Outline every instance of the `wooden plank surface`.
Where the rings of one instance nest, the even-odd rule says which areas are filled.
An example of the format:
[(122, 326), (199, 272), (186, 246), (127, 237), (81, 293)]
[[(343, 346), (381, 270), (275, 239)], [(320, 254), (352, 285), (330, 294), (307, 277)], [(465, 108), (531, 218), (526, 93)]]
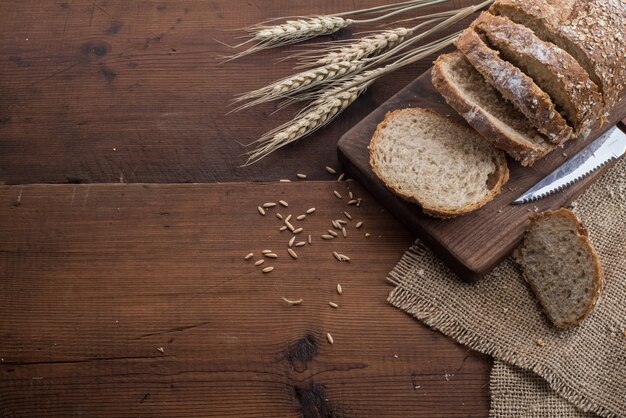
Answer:
[[(310, 182), (203, 185), (41, 185), (0, 187), (0, 264), (0, 417), (155, 416), (391, 417), (486, 416), (488, 411), (488, 387), (489, 359), (456, 344), (389, 305), (385, 300), (391, 288), (384, 278), (412, 241), (411, 235), (354, 182)], [(316, 212), (293, 224), (306, 228), (300, 237), (313, 234), (313, 245), (295, 248), (300, 258), (290, 260), (286, 251), (290, 232), (280, 232), (274, 208), (263, 218), (257, 211), (257, 204), (283, 199), (290, 204), (279, 212), (295, 216), (314, 206)], [(348, 237), (323, 242), (319, 237), (345, 209), (365, 225), (358, 230), (349, 222)], [(265, 247), (274, 250), (280, 258), (265, 262), (276, 269), (267, 275), (252, 265)], [(361, 207), (347, 206), (348, 187), (363, 200)], [(351, 263), (335, 261), (332, 250), (351, 256)], [(305, 300), (300, 306), (288, 306), (280, 297)], [(256, 253), (253, 261), (242, 260), (249, 251)], [(333, 346), (325, 340), (327, 331), (335, 337)], [(343, 285), (343, 295), (336, 294), (336, 283)], [(328, 306), (329, 300), (341, 305), (337, 310)], [(340, 201), (333, 194), (333, 189), (344, 195)]]
[(427, 107), (467, 126), (463, 118), (450, 107), (432, 85), (430, 71), (427, 71), (356, 125), (340, 139), (338, 147), (341, 159), (351, 173), (375, 195), (377, 199), (418, 236), (462, 278), (469, 281), (477, 280), (489, 272), (511, 253), (521, 240), (529, 217), (534, 213), (566, 206), (579, 195), (613, 164), (616, 160), (560, 192), (534, 202), (521, 205), (510, 205), (514, 200), (557, 168), (626, 115), (626, 100), (622, 100), (608, 116), (608, 123), (596, 127), (586, 139), (570, 141), (538, 161), (531, 167), (524, 167), (508, 157), (508, 164), (510, 172), (509, 181), (495, 198), (479, 210), (453, 219), (441, 220), (424, 214), (418, 205), (407, 202), (390, 192), (374, 173), (370, 166), (368, 145), (375, 130), (388, 111), (409, 107)]
[[(257, 88), (291, 73), (292, 62), (275, 62), (277, 58), (296, 50), (299, 46), (265, 52), (223, 65), (218, 65), (219, 57), (231, 51), (213, 39), (234, 43), (240, 33), (231, 31), (275, 17), (330, 13), (383, 4), (384, 0), (317, 0), (313, 2), (284, 1), (182, 0), (79, 0), (57, 1), (26, 0), (17, 2), (0, 1), (0, 184), (40, 183), (148, 182), (214, 182), (276, 180), (287, 174), (336, 162), (335, 144), (344, 132), (427, 68), (431, 60), (427, 59), (381, 79), (332, 125), (300, 143), (286, 147), (257, 165), (241, 169), (243, 149), (239, 143), (250, 143), (266, 131), (289, 119), (296, 108), (271, 115), (276, 106), (272, 104), (229, 115), (225, 106), (233, 95)], [(424, 9), (424, 13), (469, 5), (472, 0), (459, 0)], [(377, 29), (372, 26), (355, 26), (354, 31)], [(351, 32), (345, 29), (335, 37), (344, 38)], [(320, 172), (316, 179), (326, 179)], [(466, 23), (461, 22), (451, 32)]]

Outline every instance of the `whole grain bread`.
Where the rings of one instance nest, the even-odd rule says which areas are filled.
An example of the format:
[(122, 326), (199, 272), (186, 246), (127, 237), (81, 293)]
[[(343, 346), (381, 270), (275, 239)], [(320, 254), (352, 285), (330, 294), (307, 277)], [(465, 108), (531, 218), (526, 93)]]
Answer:
[(586, 229), (574, 213), (566, 209), (560, 209), (556, 211), (547, 211), (531, 218), (522, 244), (516, 251), (515, 256), (522, 268), (524, 278), (529, 284), (550, 321), (557, 327), (562, 328), (576, 326), (592, 311), (603, 287), (603, 273), (599, 258), (590, 241)]
[(564, 118), (557, 111), (549, 95), (540, 88), (533, 80), (518, 68), (500, 57), (498, 52), (490, 48), (473, 28), (464, 30), (456, 42), (457, 47), (478, 72), (482, 74), (486, 81), (495, 88), (527, 118), (537, 130), (546, 136), (552, 143), (561, 144), (572, 137), (573, 131)]
[(626, 61), (624, 54), (626, 47), (626, 8), (623, 0), (497, 0), (488, 11), (494, 14), (504, 16), (531, 29), (541, 39), (555, 44), (569, 53), (587, 72), (602, 94), (604, 104), (602, 112), (609, 111), (623, 96), (626, 89)]
[(499, 92), (489, 85), (480, 74), (458, 50), (451, 53), (441, 55), (435, 62), (432, 72), (432, 83), (449, 105), (457, 111), (469, 124), (485, 138), (520, 162), (525, 166), (531, 165), (537, 160), (554, 149), (555, 145), (548, 142), (546, 138), (531, 125), (522, 113), (503, 99)]
[(428, 109), (416, 108), (408, 108), (389, 112), (379, 125), (371, 140), (369, 147), (371, 167), (375, 173), (394, 193), (407, 200), (419, 204), (427, 214), (438, 217), (447, 218), (467, 213), (483, 206), (497, 194), (508, 179), (508, 169), (505, 155), (487, 142), (474, 131)]
[(474, 22), (472, 26), (476, 31), (484, 36), (489, 44), (500, 52), (502, 57), (517, 67), (535, 81), (552, 99), (557, 107), (563, 114), (574, 129), (577, 136), (585, 137), (590, 131), (591, 125), (598, 119), (602, 105), (602, 98), (595, 83), (590, 78), (588, 74), (570, 54), (550, 42), (541, 41), (531, 30), (524, 26), (513, 22), (505, 17), (497, 16), (484, 12)]

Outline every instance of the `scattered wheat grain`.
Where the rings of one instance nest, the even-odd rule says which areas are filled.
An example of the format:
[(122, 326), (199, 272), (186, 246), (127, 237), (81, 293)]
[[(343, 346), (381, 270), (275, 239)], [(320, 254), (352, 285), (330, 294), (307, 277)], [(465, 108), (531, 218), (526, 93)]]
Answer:
[(270, 267), (263, 268), (262, 271), (264, 273), (268, 273), (274, 270), (274, 267), (272, 266), (268, 266)]
[(330, 229), (328, 229), (328, 233), (334, 237), (336, 237), (339, 235), (336, 232)]
[(336, 174), (336, 170), (334, 168), (327, 166), (326, 165), (325, 169), (328, 173), (332, 174)]
[(342, 199), (342, 197), (340, 193), (338, 191), (334, 190), (333, 193), (338, 199)]
[(281, 232), (286, 230), (288, 227), (285, 225), (281, 226), (279, 229)]
[(299, 258), (298, 257), (294, 250), (293, 250), (290, 248), (288, 248), (288, 252), (291, 257), (295, 259)]
[(285, 218), (285, 222), (289, 222), (292, 218), (292, 214), (290, 214)]
[(356, 223), (355, 228), (358, 229), (362, 227), (363, 223), (364, 222), (360, 221)]
[(326, 336), (328, 341), (331, 345), (334, 344), (334, 340), (331, 334), (329, 333), (327, 333)]
[(260, 206), (258, 206), (257, 209), (259, 213), (263, 216), (265, 216), (266, 213), (264, 209)]
[(306, 245), (306, 242), (304, 241), (300, 241), (296, 243), (295, 242), (295, 247), (300, 247)]
[(290, 305), (298, 305), (302, 303), (303, 301), (303, 299), (291, 300), (284, 297), (280, 298)]
[(300, 221), (305, 219), (307, 217), (305, 216), (307, 215), (303, 214), (296, 217), (296, 219)]
[(292, 246), (295, 241), (295, 236), (292, 236), (288, 243), (288, 247), (292, 247)]
[(291, 180), (287, 179), (280, 179), (279, 181), (284, 183), (291, 182)]
[(299, 173), (298, 172), (297, 177), (301, 179), (306, 179), (307, 177), (307, 175), (305, 174)]
[(347, 236), (347, 232), (345, 227), (342, 227), (342, 234), (345, 239)]
[(345, 177), (345, 173), (344, 173), (340, 174), (340, 175), (337, 180), (339, 181), (343, 181)]
[(268, 253), (263, 255), (265, 256), (265, 257), (274, 259), (278, 258), (278, 255), (274, 253)]
[(261, 259), (257, 261), (253, 264), (256, 266), (258, 266), (264, 263), (265, 260), (263, 259)]
[(268, 202), (263, 204), (263, 208), (271, 208), (276, 206), (276, 203), (272, 202)]
[(355, 199), (353, 199), (349, 201), (348, 204), (349, 205), (355, 205), (359, 202)]
[(346, 211), (343, 212), (344, 215), (346, 215), (344, 216), (350, 220), (352, 220), (353, 219), (351, 215)]
[(321, 235), (321, 238), (326, 240), (330, 240), (335, 238), (333, 237), (335, 236), (329, 235), (324, 234), (326, 235)]
[(283, 220), (283, 218), (282, 213), (281, 215), (278, 211), (276, 214), (276, 217), (281, 220)]
[(338, 308), (339, 306), (338, 304), (331, 301), (327, 303), (330, 305), (328, 306), (331, 306), (333, 308)]
[(309, 208), (306, 212), (306, 214), (311, 214), (315, 212), (317, 210), (313, 207), (311, 208)]
[(342, 287), (339, 283), (338, 285), (337, 283), (336, 290), (339, 295), (342, 295), (343, 289), (342, 291)]
[(298, 234), (302, 232), (303, 230), (303, 228), (301, 227), (299, 228), (298, 228), (292, 231), (293, 234)]
[(288, 207), (288, 203), (287, 202), (283, 200), (279, 200), (279, 204), (283, 206), (284, 207)]
[(252, 258), (254, 254), (252, 253), (247, 254), (244, 258), (246, 260), (248, 260)]

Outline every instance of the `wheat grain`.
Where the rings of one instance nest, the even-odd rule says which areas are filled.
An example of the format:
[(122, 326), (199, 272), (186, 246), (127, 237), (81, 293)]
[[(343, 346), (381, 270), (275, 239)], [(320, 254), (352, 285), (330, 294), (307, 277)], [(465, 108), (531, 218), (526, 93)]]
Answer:
[(298, 305), (302, 303), (303, 301), (303, 299), (291, 300), (284, 297), (281, 297), (282, 301), (283, 300), (290, 305)]
[(284, 225), (279, 228), (279, 229), (281, 232), (286, 230), (287, 229), (287, 225)]
[(270, 253), (272, 253), (272, 250), (266, 249), (264, 250), (262, 250), (262, 254), (264, 255)]
[(295, 259), (299, 258), (298, 257), (294, 250), (293, 250), (290, 248), (288, 248), (288, 252), (291, 257)]
[(343, 226), (347, 224), (347, 222), (341, 219), (339, 219), (335, 221), (340, 225)]
[(345, 227), (342, 227), (342, 231), (341, 229), (343, 237), (346, 238), (347, 236), (347, 232)]
[(262, 270), (263, 273), (268, 273), (274, 270), (274, 267), (270, 266), (268, 267), (267, 267), (263, 269)]
[(349, 191), (348, 193), (349, 199), (354, 199), (354, 196), (352, 191)]
[(333, 253), (333, 255), (337, 260), (337, 261), (341, 262), (342, 260), (339, 254), (335, 251), (333, 251), (332, 255)]
[(364, 222), (360, 221), (356, 223), (355, 228), (357, 229), (362, 228), (360, 227), (364, 224), (362, 223)]
[(310, 234), (309, 233), (307, 241), (309, 245), (312, 245), (312, 238)]
[(303, 230), (303, 228), (301, 227), (299, 228), (298, 228), (292, 231), (293, 234), (298, 234), (302, 232)]
[(291, 180), (287, 179), (280, 179), (279, 182), (288, 183), (286, 182), (291, 182)]
[(307, 177), (307, 175), (306, 174), (298, 173), (297, 172), (297, 177), (301, 179), (306, 179)]
[(333, 308), (338, 308), (339, 306), (338, 304), (331, 301), (327, 303), (330, 305), (328, 306), (331, 306)]
[(326, 334), (326, 335), (328, 342), (332, 345), (334, 344), (334, 340), (331, 334), (329, 333)]
[(288, 207), (289, 206), (287, 202), (283, 200), (279, 200), (279, 204), (284, 207)]
[(341, 284), (337, 284), (336, 289), (338, 294), (341, 295), (342, 295), (343, 292)]
[(327, 240), (335, 239), (334, 238), (334, 236), (325, 234), (320, 236), (322, 237), (320, 238)]
[(343, 181), (345, 177), (345, 173), (341, 173), (337, 180), (338, 181)]
[(262, 205), (263, 208), (272, 208), (276, 206), (276, 203), (272, 202), (267, 202)]
[(336, 229), (341, 229), (341, 226), (334, 220), (331, 221), (333, 227)]
[(341, 259), (341, 261), (345, 261), (347, 262), (351, 261), (350, 257), (347, 256), (343, 254), (339, 254), (339, 255)]
[(292, 236), (288, 243), (288, 247), (292, 247), (292, 246), (295, 241), (295, 236)]
[(351, 215), (346, 211), (343, 212), (343, 213), (345, 217), (349, 219), (350, 220), (352, 220), (353, 219)]
[(338, 199), (342, 199), (342, 196), (338, 191), (334, 190), (333, 193)]
[(258, 266), (264, 263), (265, 260), (263, 259), (261, 259), (257, 261), (253, 264), (256, 266)]
[(265, 216), (266, 213), (264, 209), (260, 206), (258, 206), (257, 209), (259, 213), (263, 216)]
[(296, 229), (295, 228), (290, 222), (286, 221), (285, 222), (285, 223), (288, 229), (292, 232)]
[(252, 258), (254, 254), (252, 253), (247, 254), (244, 258), (246, 260), (248, 260)]
[(365, 237), (368, 238), (371, 236), (370, 233), (365, 233)]
[(359, 202), (355, 199), (353, 199), (349, 201), (348, 204), (349, 205), (355, 205)]
[(290, 214), (285, 218), (285, 222), (289, 222), (292, 218), (292, 214)]
[(276, 216), (277, 218), (281, 220), (283, 220), (283, 216), (278, 212), (277, 211)]
[(300, 220), (304, 220), (306, 217), (306, 215), (304, 214), (298, 216), (297, 215), (296, 220), (302, 221)]
[(294, 244), (296, 245), (293, 246), (297, 247), (300, 247), (306, 245), (306, 242), (304, 241), (300, 241)]
[(332, 174), (336, 174), (336, 170), (333, 168), (329, 166), (326, 166), (325, 169), (328, 173)]
[(312, 207), (313, 208), (309, 208), (306, 212), (306, 214), (311, 214), (315, 212), (316, 208)]
[(278, 255), (274, 253), (268, 253), (263, 255), (265, 256), (265, 257), (274, 259), (278, 258)]
[(334, 237), (337, 237), (338, 235), (337, 233), (330, 229), (328, 229), (328, 233)]

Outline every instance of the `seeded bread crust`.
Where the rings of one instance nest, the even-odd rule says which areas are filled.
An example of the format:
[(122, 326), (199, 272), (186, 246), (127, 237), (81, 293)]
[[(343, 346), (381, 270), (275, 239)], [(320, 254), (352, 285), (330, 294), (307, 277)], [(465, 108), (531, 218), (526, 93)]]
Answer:
[[(566, 109), (577, 135), (584, 137), (590, 132), (591, 125), (598, 120), (602, 106), (602, 98), (595, 83), (590, 79), (589, 75), (571, 55), (562, 49), (551, 43), (542, 41), (529, 29), (512, 21), (505, 17), (496, 16), (485, 12), (472, 25), (476, 31), (484, 35), (493, 46), (501, 51), (502, 56), (510, 61), (527, 61), (543, 68), (545, 72), (554, 75), (545, 82), (555, 84), (550, 88), (562, 92), (561, 96), (566, 103), (560, 103)], [(553, 100), (559, 104), (556, 96), (552, 95)], [(549, 95), (550, 90), (544, 86), (545, 90)]]
[(560, 144), (572, 137), (573, 131), (562, 116), (558, 113), (551, 99), (533, 80), (512, 64), (500, 58), (499, 53), (490, 48), (473, 29), (469, 28), (462, 33), (455, 43), (457, 47), (474, 67), (482, 74), (487, 82), (496, 89), (509, 101), (529, 119), (533, 126), (553, 143)]
[(591, 253), (594, 272), (593, 289), (586, 306), (578, 317), (572, 321), (568, 322), (559, 322), (550, 316), (550, 312), (545, 308), (550, 302), (542, 298), (542, 294), (537, 289), (534, 278), (529, 276), (524, 268), (524, 243), (515, 251), (514, 256), (516, 260), (522, 267), (522, 273), (525, 280), (531, 287), (534, 293), (540, 301), (546, 315), (555, 326), (559, 328), (567, 328), (579, 325), (589, 314), (594, 308), (604, 286), (604, 273), (601, 265), (599, 256), (589, 240), (587, 231), (583, 224), (574, 213), (567, 209), (563, 208), (553, 211), (546, 211), (530, 218), (530, 222), (527, 228), (527, 234), (539, 223), (550, 217), (562, 217), (571, 220), (576, 226), (578, 233), (573, 239), (577, 239)]
[(493, 14), (505, 16), (532, 29), (541, 39), (554, 43), (572, 55), (588, 73), (591, 78), (598, 86), (603, 97), (604, 105), (601, 114), (612, 109), (623, 96), (626, 89), (626, 61), (624, 54), (626, 47), (626, 9), (623, 0), (497, 0), (489, 10)]
[(409, 109), (399, 109), (387, 113), (384, 120), (379, 124), (370, 142), (369, 148), (370, 154), (370, 165), (376, 175), (392, 192), (406, 200), (420, 205), (425, 213), (431, 216), (445, 219), (454, 217), (471, 212), (483, 206), (499, 193), (502, 187), (509, 180), (509, 171), (505, 155), (501, 151), (495, 150), (497, 175), (497, 179), (490, 191), (484, 198), (479, 201), (459, 209), (448, 207), (435, 206), (432, 202), (419, 199), (412, 195), (408, 194), (395, 183), (393, 179), (389, 178), (382, 173), (379, 168), (374, 157), (377, 144), (381, 137), (381, 132), (386, 128), (389, 121), (402, 113), (410, 111), (419, 116), (425, 114), (433, 115), (441, 119), (442, 123), (456, 125), (460, 136), (475, 137), (476, 133), (470, 129), (463, 126), (429, 109), (419, 108), (413, 108)]
[[(432, 72), (432, 83), (450, 106), (454, 109), (475, 129), (486, 139), (491, 142), (497, 147), (505, 151), (524, 166), (531, 166), (537, 160), (552, 151), (555, 146), (546, 142), (541, 144), (531, 144), (525, 141), (521, 137), (517, 138), (504, 130), (502, 122), (498, 120), (486, 110), (476, 103), (472, 102), (446, 74), (445, 68), (446, 62), (465, 59), (461, 53), (457, 51), (441, 55), (435, 62)], [(502, 106), (507, 105), (499, 94), (485, 82), (485, 86), (492, 90), (490, 99), (496, 102), (502, 102)], [(517, 112), (514, 108), (510, 108), (513, 112)], [(472, 66), (468, 61), (467, 65)], [(521, 119), (524, 116), (520, 114)]]

